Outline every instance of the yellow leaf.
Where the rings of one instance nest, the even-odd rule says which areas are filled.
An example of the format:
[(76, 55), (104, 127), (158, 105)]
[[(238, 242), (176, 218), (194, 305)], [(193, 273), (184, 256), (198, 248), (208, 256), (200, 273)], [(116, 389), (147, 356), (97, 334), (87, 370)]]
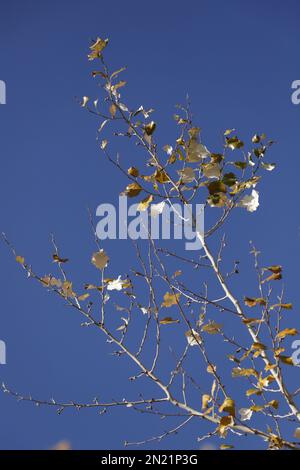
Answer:
[(226, 129), (224, 133), (224, 136), (228, 136), (229, 135), (236, 130), (234, 129)]
[(211, 388), (211, 396), (213, 397), (217, 387), (217, 382), (218, 381), (214, 380)]
[(278, 339), (283, 339), (287, 336), (294, 336), (298, 334), (298, 333), (297, 329), (293, 328), (287, 328), (278, 333), (277, 338)]
[(232, 150), (238, 149), (243, 147), (244, 145), (244, 143), (236, 136), (232, 136), (234, 137), (226, 137), (226, 146), (230, 148)]
[(283, 347), (276, 349), (274, 352), (274, 356), (277, 357), (283, 352), (285, 351), (285, 348), (281, 348)]
[(154, 175), (156, 181), (162, 184), (170, 181), (169, 178), (164, 170), (156, 170), (156, 171)]
[(270, 406), (277, 410), (279, 406), (279, 402), (276, 400), (272, 400), (265, 406)]
[(205, 394), (203, 395), (202, 396), (202, 410), (203, 410), (207, 409), (208, 405), (208, 404), (211, 400), (211, 399), (210, 395), (206, 394)]
[(25, 262), (25, 258), (21, 256), (17, 255), (15, 259), (16, 259), (16, 262), (22, 264), (23, 266)]
[(280, 280), (282, 279), (282, 275), (279, 271), (278, 273), (274, 273), (272, 274), (262, 281), (262, 284), (266, 282), (268, 282), (274, 280)]
[(141, 191), (142, 191), (142, 187), (136, 182), (128, 185), (123, 193), (120, 194), (129, 197), (133, 197), (138, 196)]
[(246, 396), (249, 396), (247, 397), (254, 395), (260, 396), (262, 393), (262, 391), (261, 390), (253, 389), (248, 389), (246, 392)]
[(282, 266), (278, 265), (272, 265), (272, 266), (265, 268), (265, 269), (270, 271), (275, 274), (278, 274), (282, 272)]
[(270, 364), (265, 366), (265, 371), (267, 371), (275, 369), (277, 366), (276, 364)]
[(250, 411), (251, 410), (255, 412), (259, 412), (263, 410), (264, 408), (264, 406), (256, 405), (254, 405), (250, 407)]
[(227, 397), (222, 404), (219, 409), (220, 412), (225, 412), (229, 413), (230, 416), (234, 417), (235, 415), (235, 402), (231, 398)]
[(220, 420), (220, 421), (219, 425), (217, 429), (219, 436), (223, 438), (226, 437), (228, 428), (229, 427), (234, 425), (234, 420), (232, 416), (223, 416)]
[(134, 177), (138, 177), (139, 175), (139, 171), (138, 169), (134, 167), (130, 167), (128, 170), (128, 174)]
[(207, 372), (211, 374), (212, 374), (216, 371), (217, 367), (215, 365), (211, 366), (213, 365), (208, 365), (207, 368)]
[(138, 211), (146, 211), (148, 208), (150, 204), (153, 200), (153, 196), (151, 195), (148, 196), (140, 202), (137, 208)]
[(106, 39), (104, 40), (98, 37), (96, 41), (90, 46), (91, 52), (88, 56), (89, 60), (93, 60), (101, 56), (101, 54), (104, 49), (107, 45), (108, 43), (108, 39)]
[(292, 357), (284, 356), (285, 355), (280, 355), (278, 356), (280, 361), (285, 364), (288, 365), (294, 366), (295, 365), (293, 361)]
[(258, 381), (258, 385), (260, 389), (268, 387), (270, 383), (274, 381), (276, 379), (271, 375), (268, 376), (264, 378), (261, 376), (260, 376)]

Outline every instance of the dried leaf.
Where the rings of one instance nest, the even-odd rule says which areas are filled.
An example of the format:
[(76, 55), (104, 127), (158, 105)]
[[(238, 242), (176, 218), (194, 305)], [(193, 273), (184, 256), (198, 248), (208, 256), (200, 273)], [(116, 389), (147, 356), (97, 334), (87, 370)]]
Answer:
[(292, 303), (278, 303), (280, 304), (275, 304), (270, 307), (269, 309), (270, 311), (276, 308), (282, 309), (286, 309), (291, 310), (293, 307)]
[(53, 262), (60, 263), (65, 263), (69, 261), (69, 259), (67, 258), (62, 258), (57, 255), (58, 254), (53, 254), (52, 259), (53, 257)]
[(90, 295), (91, 294), (86, 293), (81, 295), (78, 297), (78, 299), (79, 301), (83, 301), (87, 299)]
[(171, 317), (166, 317), (162, 319), (158, 322), (163, 325), (167, 325), (177, 323), (179, 323), (179, 320), (178, 319), (174, 319)]
[(164, 296), (164, 300), (161, 306), (162, 307), (166, 307), (168, 308), (178, 303), (180, 297), (180, 293), (175, 294), (167, 292)]
[(220, 437), (222, 438), (226, 437), (228, 428), (229, 427), (234, 425), (234, 420), (232, 416), (223, 416), (220, 420), (219, 427), (218, 425), (217, 431)]
[(264, 406), (258, 405), (252, 405), (254, 406), (250, 406), (252, 407), (249, 409), (255, 412), (259, 412), (263, 410), (264, 410)]
[(282, 271), (282, 266), (278, 265), (272, 265), (272, 266), (265, 268), (264, 269), (264, 270), (268, 270), (275, 274), (281, 273)]
[(117, 108), (115, 104), (113, 103), (112, 103), (109, 109), (110, 114), (112, 118), (114, 118), (116, 114), (117, 110)]
[(232, 371), (232, 377), (246, 377), (253, 376), (258, 377), (258, 373), (255, 369), (251, 368), (246, 369), (238, 368), (234, 368)]
[(223, 325), (217, 323), (213, 321), (210, 321), (210, 322), (203, 326), (202, 329), (204, 331), (207, 333), (212, 334), (216, 334), (220, 333), (221, 330)]
[(142, 190), (142, 187), (136, 182), (128, 185), (123, 193), (120, 194), (129, 197), (135, 197), (139, 195)]
[(61, 288), (62, 290), (63, 295), (67, 298), (70, 297), (75, 297), (76, 295), (73, 291), (72, 286), (72, 282), (65, 280), (67, 281), (64, 281)]
[(282, 275), (279, 271), (278, 273), (274, 273), (262, 281), (262, 284), (266, 282), (268, 282), (274, 280), (280, 280), (282, 279)]
[(91, 261), (95, 266), (97, 268), (101, 270), (102, 270), (106, 267), (109, 260), (109, 258), (106, 254), (102, 248), (100, 251), (93, 254)]
[(227, 192), (227, 188), (225, 184), (220, 181), (211, 181), (207, 186), (208, 190), (211, 195), (213, 195), (217, 193), (225, 193)]
[(232, 150), (239, 149), (243, 147), (244, 145), (244, 143), (236, 136), (232, 137), (226, 137), (226, 146), (230, 148)]
[(165, 183), (170, 182), (170, 180), (168, 176), (164, 170), (156, 170), (154, 177), (156, 181), (162, 184)]
[(243, 323), (247, 325), (249, 324), (258, 323), (262, 323), (263, 321), (264, 320), (253, 318), (245, 318), (244, 320), (243, 318)]
[(104, 40), (98, 37), (96, 41), (90, 46), (91, 52), (88, 56), (89, 60), (93, 60), (100, 57), (102, 52), (107, 45), (109, 41), (106, 39)]
[(177, 270), (177, 272), (176, 270), (172, 276), (172, 278), (175, 278), (181, 275), (182, 275), (182, 271), (181, 270)]
[(260, 305), (265, 306), (266, 304), (266, 303), (265, 299), (261, 298), (254, 298), (244, 297), (244, 302), (247, 306), (252, 307), (253, 307), (259, 304)]
[(145, 132), (148, 136), (151, 136), (154, 132), (156, 128), (156, 125), (154, 121), (151, 121), (151, 122), (147, 124), (144, 128)]

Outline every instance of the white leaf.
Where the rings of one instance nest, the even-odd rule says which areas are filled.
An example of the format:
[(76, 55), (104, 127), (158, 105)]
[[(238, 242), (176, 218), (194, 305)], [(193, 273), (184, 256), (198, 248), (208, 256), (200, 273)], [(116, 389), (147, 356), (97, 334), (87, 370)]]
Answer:
[(116, 290), (118, 291), (122, 290), (123, 286), (123, 284), (125, 281), (121, 279), (121, 276), (118, 276), (118, 279), (116, 279), (112, 281), (109, 282), (107, 286), (107, 290), (112, 291), (112, 290)]
[(89, 100), (89, 97), (86, 96), (85, 95), (82, 99), (81, 107), (85, 107), (87, 104)]
[(165, 201), (160, 202), (162, 203), (155, 204), (151, 204), (151, 217), (156, 217), (163, 212), (163, 210), (166, 204)]
[(273, 171), (275, 169), (276, 165), (274, 164), (261, 162), (261, 166), (266, 170), (269, 171)]
[(186, 332), (186, 335), (188, 343), (191, 346), (198, 346), (201, 341), (200, 335), (193, 329), (191, 330)]
[(173, 152), (173, 147), (170, 145), (165, 145), (163, 148), (163, 150), (168, 154), (166, 155), (171, 156)]
[(247, 195), (242, 198), (238, 205), (239, 207), (243, 207), (247, 209), (247, 211), (252, 212), (256, 211), (259, 205), (259, 194), (256, 190), (252, 190), (252, 191), (251, 195)]
[(251, 409), (245, 408), (241, 408), (239, 411), (239, 413), (241, 417), (241, 421), (243, 421), (250, 420), (252, 416), (253, 412)]

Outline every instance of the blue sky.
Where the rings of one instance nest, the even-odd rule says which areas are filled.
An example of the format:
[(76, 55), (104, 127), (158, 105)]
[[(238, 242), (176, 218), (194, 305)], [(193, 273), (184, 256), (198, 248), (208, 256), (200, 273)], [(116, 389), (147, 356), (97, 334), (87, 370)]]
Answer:
[[(1, 171), (0, 176), (1, 228), (41, 274), (52, 270), (50, 233), (54, 232), (62, 250), (73, 262), (74, 283), (96, 275), (89, 261), (94, 248), (86, 211), (88, 206), (94, 210), (100, 202), (114, 202), (126, 183), (104, 159), (95, 140), (98, 121), (79, 108), (75, 98), (87, 95), (96, 98), (98, 89), (89, 74), (93, 68), (86, 58), (90, 41), (98, 35), (111, 38), (106, 57), (114, 69), (126, 65), (126, 99), (128, 103), (156, 108), (155, 119), (160, 122), (159, 134), (165, 145), (176, 137), (173, 115), (175, 104), (183, 101), (189, 93), (196, 123), (203, 129), (203, 137), (208, 148), (219, 145), (220, 132), (228, 128), (237, 128), (242, 139), (249, 139), (255, 132), (264, 132), (275, 140), (269, 159), (277, 163), (276, 173), (267, 174), (261, 188), (261, 206), (255, 214), (240, 214), (231, 221), (231, 256), (242, 260), (247, 271), (249, 240), (253, 240), (262, 252), (265, 264), (283, 264), (287, 295), (297, 310), (299, 245), (299, 192), (298, 188), (300, 107), (291, 103), (291, 83), (299, 77), (298, 57), (300, 5), (297, 1), (228, 1), (142, 2), (58, 1), (1, 1), (0, 22), (0, 78), (7, 84), (7, 104), (0, 107), (0, 141)], [(124, 368), (118, 364), (96, 332), (79, 327), (80, 319), (43, 289), (26, 279), (3, 244), (0, 248), (1, 303), (0, 338), (6, 342), (8, 364), (0, 367), (0, 378), (22, 393), (36, 396), (87, 401), (97, 395), (118, 398), (129, 391)], [(0, 395), (0, 449), (48, 448), (61, 439), (69, 439), (74, 448), (119, 449), (124, 439), (133, 440), (150, 436), (161, 430), (161, 423), (150, 416), (145, 426), (144, 417), (126, 410), (101, 416), (91, 411), (77, 413), (69, 411), (58, 417), (53, 410), (18, 403), (4, 395)], [(122, 242), (105, 242), (105, 249), (115, 255), (110, 267), (115, 274), (126, 272), (133, 263), (133, 256)], [(176, 437), (156, 446), (163, 448), (195, 448), (198, 429), (193, 425)], [(245, 284), (249, 286), (253, 278), (245, 271)], [(297, 386), (297, 368), (291, 381)], [(256, 444), (243, 442), (244, 448)]]

